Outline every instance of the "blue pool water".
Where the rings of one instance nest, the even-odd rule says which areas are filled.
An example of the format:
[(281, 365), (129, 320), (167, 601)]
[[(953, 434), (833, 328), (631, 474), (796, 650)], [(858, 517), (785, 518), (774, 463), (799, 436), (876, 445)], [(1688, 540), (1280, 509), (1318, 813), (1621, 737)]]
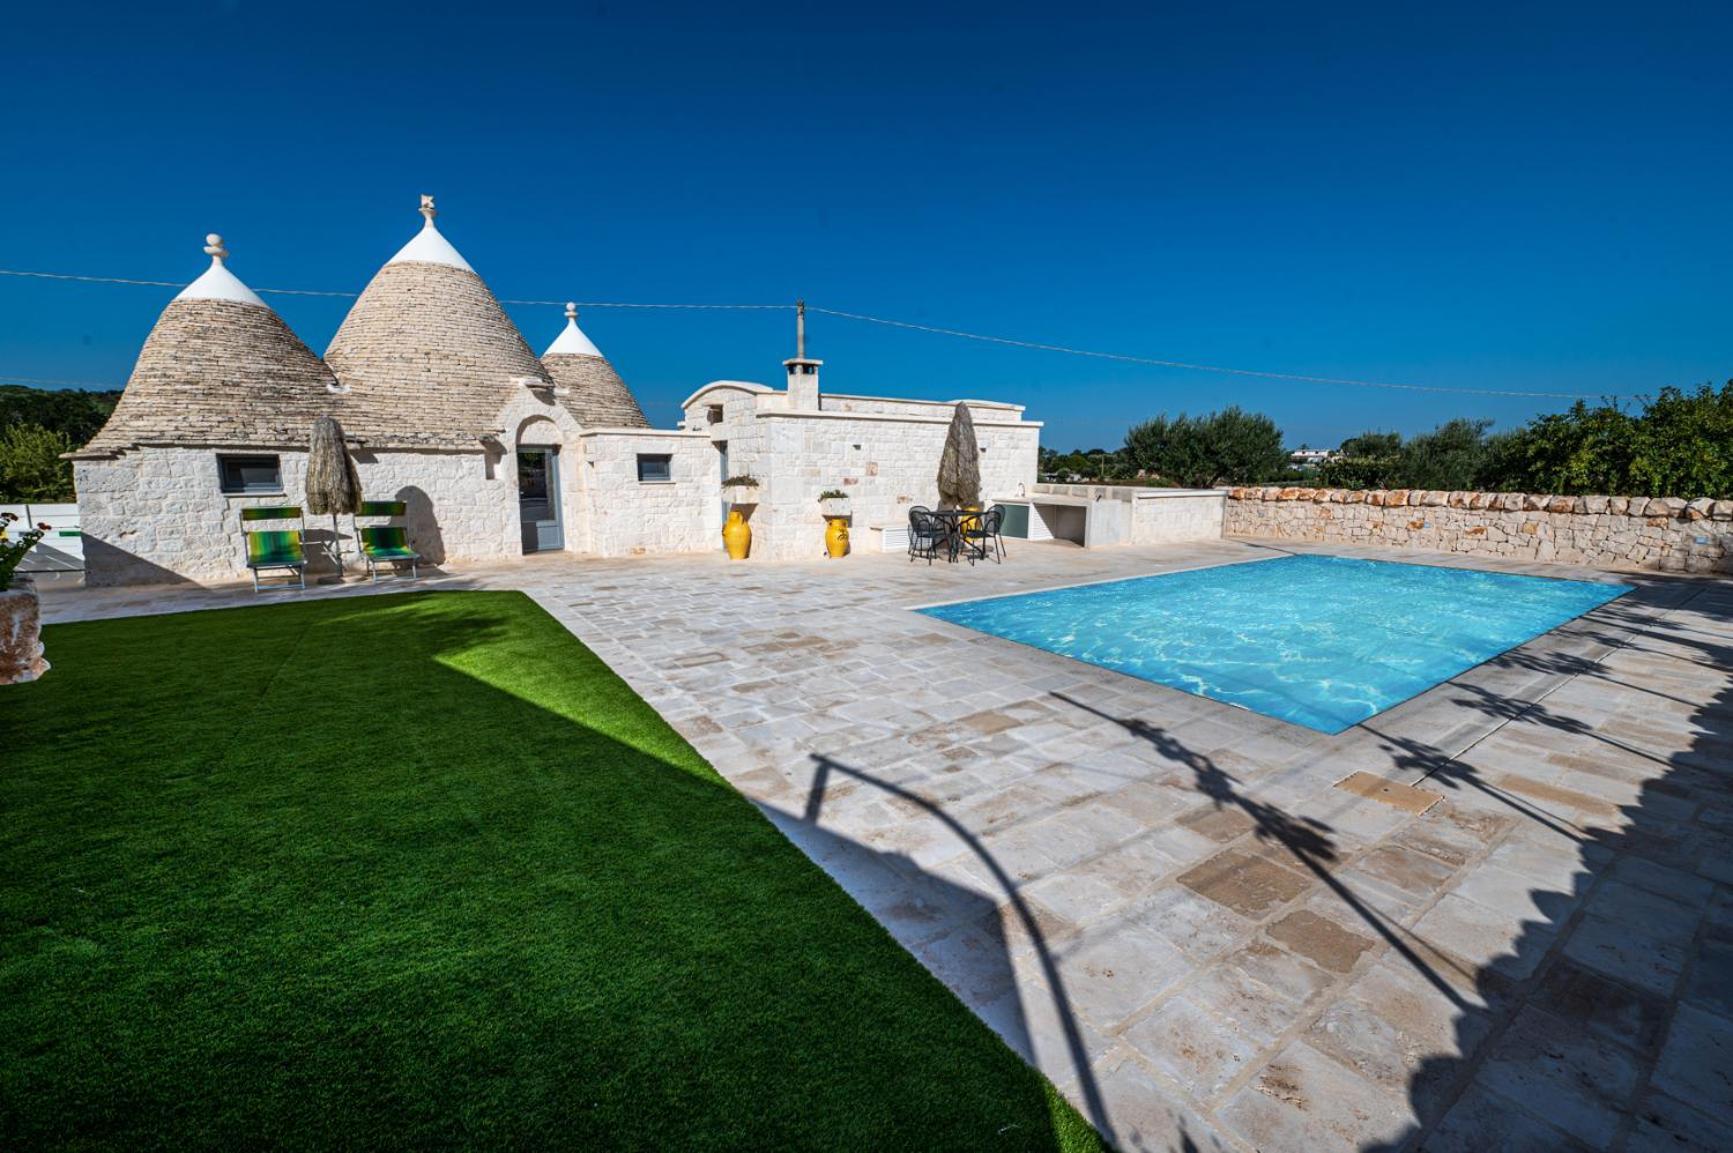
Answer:
[(1325, 556), (1294, 556), (921, 609), (931, 617), (1330, 733), (1339, 732), (1629, 591), (1629, 586)]

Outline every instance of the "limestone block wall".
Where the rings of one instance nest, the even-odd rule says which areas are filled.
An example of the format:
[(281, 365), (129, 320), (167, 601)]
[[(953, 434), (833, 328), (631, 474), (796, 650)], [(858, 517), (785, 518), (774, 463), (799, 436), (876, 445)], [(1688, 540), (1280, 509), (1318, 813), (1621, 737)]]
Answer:
[[(714, 550), (721, 546), (720, 456), (706, 434), (640, 429), (587, 432), (581, 435), (582, 459), (578, 498), (584, 509), (571, 523), (583, 525), (584, 537), (568, 541), (569, 549), (605, 557)], [(669, 454), (672, 479), (666, 482), (640, 482), (637, 457), (641, 454)]]
[[(86, 561), (86, 582), (92, 586), (183, 582), (215, 583), (246, 579), (239, 510), (252, 505), (303, 504), (305, 496), (306, 453), (280, 449), (283, 493), (232, 495), (220, 492), (215, 449), (148, 447), (127, 452), (115, 459), (74, 462)], [(407, 526), (412, 544), (436, 564), (449, 559), (482, 559), (520, 555), (515, 471), (479, 450), (472, 452), (399, 451), (355, 454), (365, 497), (374, 500), (403, 500), (408, 506)], [(328, 518), (309, 517), (305, 524), (312, 572), (324, 566), (331, 529)], [(340, 533), (348, 537), (348, 518), (340, 518)]]
[(1660, 498), (1402, 490), (1372, 491), (1283, 487), (1253, 487), (1228, 490), (1224, 535), (1398, 546), (1527, 560), (1678, 572), (1733, 572), (1733, 501)]
[[(760, 411), (749, 424), (759, 427), (730, 439), (730, 470), (751, 472), (759, 478), (758, 504), (751, 518), (754, 557), (770, 560), (815, 559), (821, 555), (824, 523), (817, 494), (833, 487), (849, 494), (853, 529), (863, 537), (870, 526), (905, 523), (910, 505), (938, 503), (936, 476), (950, 420), (949, 408), (926, 406), (923, 415), (821, 411)], [(1015, 496), (1036, 482), (1040, 424), (1007, 417), (1008, 409), (976, 413), (975, 425), (981, 464), (983, 497)]]
[(1086, 499), (1097, 502), (1117, 501), (1127, 508), (1114, 510), (1114, 517), (1096, 516), (1091, 520), (1113, 521), (1100, 532), (1091, 531), (1086, 542), (1091, 548), (1099, 544), (1152, 544), (1219, 539), (1223, 534), (1225, 489), (1164, 489), (1120, 485), (1052, 484), (1034, 484), (1032, 492)]

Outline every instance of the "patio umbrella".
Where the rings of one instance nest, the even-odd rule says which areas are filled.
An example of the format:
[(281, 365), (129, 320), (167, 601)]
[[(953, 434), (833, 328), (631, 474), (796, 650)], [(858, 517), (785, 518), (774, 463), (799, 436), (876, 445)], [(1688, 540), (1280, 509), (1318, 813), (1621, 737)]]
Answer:
[(357, 469), (347, 450), (341, 425), (334, 417), (320, 417), (313, 424), (309, 448), (306, 483), (306, 501), (308, 509), (315, 515), (331, 514), (333, 527), (332, 545), (340, 579), (343, 571), (343, 555), (338, 532), (338, 514), (347, 513), (352, 516), (360, 510), (362, 491)]
[(939, 468), (937, 483), (941, 508), (957, 508), (978, 506), (980, 502), (980, 470), (979, 453), (971, 416), (966, 405), (958, 402), (948, 430)]

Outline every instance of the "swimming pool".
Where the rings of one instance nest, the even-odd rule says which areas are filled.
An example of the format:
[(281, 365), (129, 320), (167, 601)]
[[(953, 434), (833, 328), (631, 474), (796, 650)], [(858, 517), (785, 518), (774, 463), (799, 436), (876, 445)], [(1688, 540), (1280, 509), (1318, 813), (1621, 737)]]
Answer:
[(1308, 554), (924, 608), (927, 616), (1334, 734), (1628, 592), (1630, 586)]

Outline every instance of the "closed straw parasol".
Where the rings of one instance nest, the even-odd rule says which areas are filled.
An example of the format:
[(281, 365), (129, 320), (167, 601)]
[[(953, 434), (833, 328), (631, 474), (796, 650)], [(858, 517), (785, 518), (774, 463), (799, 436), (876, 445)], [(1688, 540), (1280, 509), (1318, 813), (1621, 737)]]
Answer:
[(976, 507), (980, 504), (980, 475), (979, 452), (970, 413), (965, 403), (958, 403), (948, 430), (939, 468), (937, 484), (941, 509)]
[(347, 450), (341, 425), (334, 417), (320, 417), (313, 424), (309, 448), (306, 484), (306, 501), (309, 511), (316, 515), (331, 514), (333, 526), (332, 546), (339, 576), (343, 573), (343, 553), (337, 518), (340, 513), (355, 514), (361, 509), (362, 491), (357, 469)]

